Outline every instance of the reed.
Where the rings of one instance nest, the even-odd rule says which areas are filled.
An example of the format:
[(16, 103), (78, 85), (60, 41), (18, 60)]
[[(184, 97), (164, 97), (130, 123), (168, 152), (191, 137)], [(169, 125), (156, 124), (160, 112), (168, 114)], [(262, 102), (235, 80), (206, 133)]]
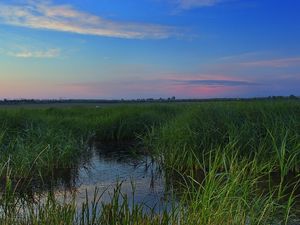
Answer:
[[(196, 104), (163, 104), (125, 105), (95, 109), (80, 108), (60, 109), (8, 109), (0, 111), (0, 177), (3, 190), (0, 195), (0, 224), (212, 224), (292, 224), (298, 222), (299, 209), (298, 204), (300, 157), (300, 102), (296, 100), (277, 101), (262, 101), (208, 102)], [(167, 182), (174, 195), (173, 207), (154, 214), (154, 209), (145, 211), (145, 207), (130, 201), (121, 192), (120, 186), (116, 187), (110, 203), (105, 204), (101, 203), (101, 194), (96, 189), (93, 200), (87, 198), (79, 213), (75, 201), (59, 201), (49, 194), (47, 202), (29, 202), (17, 193), (18, 186), (34, 179), (45, 179), (54, 169), (69, 168), (76, 168), (77, 162), (87, 153), (90, 140), (96, 140), (102, 142), (125, 142), (132, 141), (141, 145), (160, 162), (165, 171)]]

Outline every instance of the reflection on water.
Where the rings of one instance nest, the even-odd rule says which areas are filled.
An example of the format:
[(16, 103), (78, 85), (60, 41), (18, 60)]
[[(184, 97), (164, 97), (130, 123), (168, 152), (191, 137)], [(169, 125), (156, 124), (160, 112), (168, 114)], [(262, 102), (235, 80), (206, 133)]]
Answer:
[(33, 180), (27, 188), (27, 194), (34, 197), (39, 196), (46, 196), (50, 192), (54, 194), (58, 199), (62, 199), (66, 197), (70, 198), (75, 194), (77, 207), (86, 201), (86, 194), (88, 194), (89, 199), (93, 199), (96, 187), (100, 193), (104, 193), (101, 198), (102, 202), (106, 202), (110, 201), (113, 192), (117, 185), (121, 183), (121, 193), (127, 195), (129, 202), (132, 202), (134, 188), (134, 202), (138, 204), (145, 204), (147, 207), (154, 208), (157, 212), (166, 206), (167, 192), (165, 188), (165, 182), (164, 175), (157, 163), (149, 156), (145, 155), (137, 156), (130, 151), (130, 146), (126, 145), (104, 145), (95, 144), (87, 150), (78, 164), (73, 169), (57, 169), (49, 176), (42, 181), (38, 180)]

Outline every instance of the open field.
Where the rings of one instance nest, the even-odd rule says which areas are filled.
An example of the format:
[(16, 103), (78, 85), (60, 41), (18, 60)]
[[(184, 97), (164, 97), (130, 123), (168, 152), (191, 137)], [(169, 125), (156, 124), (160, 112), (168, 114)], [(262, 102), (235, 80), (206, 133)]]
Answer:
[[(97, 108), (93, 105), (85, 107), (39, 108), (0, 108), (0, 177), (1, 181), (0, 224), (212, 224), (297, 224), (300, 220), (299, 190), (300, 150), (300, 100), (270, 100), (268, 101), (246, 101), (188, 103), (136, 104), (115, 105)], [(110, 202), (102, 205), (99, 191), (95, 190), (95, 199), (87, 199), (78, 211), (75, 200), (60, 202), (50, 192), (46, 201), (31, 201), (22, 195), (23, 188), (31, 188), (33, 183), (41, 185), (57, 176), (57, 171), (75, 170), (88, 153), (88, 146), (95, 142), (103, 144), (117, 143), (121, 145), (130, 142), (131, 154), (138, 156), (143, 155), (151, 156), (164, 172), (166, 187), (174, 194), (172, 206), (158, 213), (146, 211), (140, 204), (134, 204), (117, 186)]]

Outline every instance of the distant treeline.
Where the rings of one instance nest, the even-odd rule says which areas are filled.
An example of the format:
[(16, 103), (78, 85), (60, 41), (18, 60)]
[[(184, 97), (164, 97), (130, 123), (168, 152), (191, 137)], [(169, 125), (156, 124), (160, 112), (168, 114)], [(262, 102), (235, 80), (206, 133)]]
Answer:
[(300, 99), (300, 96), (291, 95), (289, 96), (270, 96), (266, 97), (246, 98), (221, 98), (199, 99), (176, 99), (174, 96), (169, 98), (162, 98), (154, 99), (156, 98), (136, 99), (132, 99), (128, 100), (122, 99), (115, 100), (97, 99), (41, 99), (43, 100), (37, 99), (6, 99), (0, 100), (0, 105), (8, 105), (31, 104), (80, 104), (84, 103), (97, 104), (103, 104), (126, 103), (133, 103), (154, 102), (158, 102), (156, 103), (163, 102), (196, 102), (219, 101), (235, 101), (239, 100), (240, 101), (263, 100), (267, 100), (274, 99), (272, 100), (285, 99)]

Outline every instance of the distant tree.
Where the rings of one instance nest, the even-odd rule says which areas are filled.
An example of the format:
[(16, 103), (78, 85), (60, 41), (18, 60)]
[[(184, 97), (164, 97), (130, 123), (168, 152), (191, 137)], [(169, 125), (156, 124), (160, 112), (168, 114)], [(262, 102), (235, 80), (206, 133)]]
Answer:
[(289, 98), (290, 99), (296, 99), (298, 98), (294, 95), (290, 95)]

